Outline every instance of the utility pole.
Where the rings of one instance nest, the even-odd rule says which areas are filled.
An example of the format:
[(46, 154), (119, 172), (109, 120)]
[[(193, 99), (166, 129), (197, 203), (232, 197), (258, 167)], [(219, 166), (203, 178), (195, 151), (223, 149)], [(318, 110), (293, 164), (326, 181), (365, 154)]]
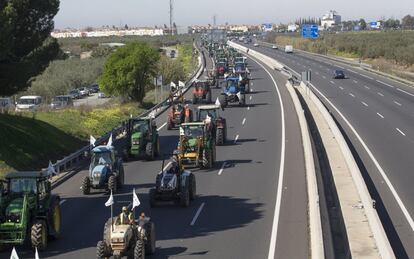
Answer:
[(217, 17), (215, 14), (213, 17), (213, 29), (217, 28), (216, 27), (216, 21)]
[(169, 3), (169, 8), (170, 24), (170, 35), (173, 35), (173, 0), (170, 0)]

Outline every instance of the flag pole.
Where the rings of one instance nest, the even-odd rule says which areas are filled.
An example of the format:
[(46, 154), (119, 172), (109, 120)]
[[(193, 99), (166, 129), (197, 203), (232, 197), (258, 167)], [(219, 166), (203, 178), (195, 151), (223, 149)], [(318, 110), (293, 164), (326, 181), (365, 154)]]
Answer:
[[(113, 203), (112, 201), (111, 208), (111, 230), (113, 233)], [(111, 191), (111, 198), (112, 196), (112, 189)]]
[[(133, 209), (134, 221), (136, 218), (135, 207), (133, 205)], [(133, 194), (135, 194), (135, 188), (133, 188)]]

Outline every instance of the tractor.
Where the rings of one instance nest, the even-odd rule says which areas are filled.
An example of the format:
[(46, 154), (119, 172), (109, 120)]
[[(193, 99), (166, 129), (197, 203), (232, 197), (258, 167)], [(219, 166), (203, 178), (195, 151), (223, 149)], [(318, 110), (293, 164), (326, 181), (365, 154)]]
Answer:
[(7, 174), (2, 182), (1, 196), (0, 201), (0, 248), (4, 249), (7, 246), (15, 246), (30, 243), (33, 249), (45, 250), (49, 239), (55, 239), (60, 237), (61, 231), (61, 219), (60, 196), (51, 193), (51, 188), (50, 175), (46, 172), (15, 172)]
[(226, 119), (220, 116), (219, 113), (219, 109), (222, 108), (218, 105), (204, 105), (198, 107), (197, 117), (197, 121), (205, 121), (209, 120), (212, 124), (212, 135), (215, 137), (216, 145), (224, 145), (226, 141), (227, 135), (227, 128)]
[(128, 256), (128, 258), (141, 259), (145, 258), (145, 255), (150, 255), (155, 253), (156, 246), (155, 225), (145, 214), (141, 214), (139, 219), (130, 224), (121, 224), (119, 217), (109, 218), (105, 224), (104, 228), (103, 239), (97, 243), (96, 252), (97, 259), (102, 259), (111, 257), (116, 258), (121, 258), (124, 256)]
[(206, 103), (211, 103), (212, 99), (212, 95), (210, 85), (208, 81), (200, 80), (199, 80), (194, 83), (193, 95), (192, 102), (193, 104), (197, 104), (199, 102), (203, 101)]
[(115, 148), (112, 146), (98, 146), (93, 148), (91, 152), (91, 160), (88, 175), (84, 177), (81, 188), (84, 195), (90, 194), (91, 189), (103, 189), (110, 192), (116, 193), (118, 188), (122, 187), (124, 183), (124, 170), (122, 160), (121, 158), (117, 158)]
[(127, 144), (125, 153), (127, 158), (132, 157), (137, 157), (144, 154), (147, 161), (153, 160), (158, 155), (160, 150), (160, 146), (159, 137), (156, 124), (155, 119), (148, 117), (142, 118), (133, 118), (129, 119), (127, 127)]
[(224, 78), (224, 76), (228, 71), (228, 66), (226, 62), (218, 62), (216, 66), (217, 74), (218, 78)]
[(245, 63), (241, 62), (237, 62), (236, 64), (235, 62), (234, 71), (235, 77), (239, 77), (239, 84), (243, 89), (244, 87), (245, 92), (248, 93), (250, 92), (250, 80), (249, 75), (250, 77), (250, 72)]
[(193, 120), (193, 113), (191, 109), (190, 109), (188, 105), (183, 106), (180, 102), (179, 104), (175, 105), (172, 106), (168, 114), (167, 125), (167, 129), (171, 131), (174, 127), (178, 127), (181, 123), (194, 121)]
[(219, 88), (218, 78), (217, 74), (217, 70), (211, 69), (209, 69), (208, 72), (207, 81), (208, 81), (210, 86), (216, 86), (214, 87)]
[(243, 106), (246, 104), (245, 97), (245, 91), (244, 87), (239, 85), (240, 81), (240, 77), (228, 77), (224, 83), (226, 84), (223, 88), (223, 90), (220, 97), (220, 102), (222, 106), (222, 107), (226, 107), (229, 103), (239, 103), (239, 106)]
[(180, 129), (180, 136), (178, 146), (178, 156), (180, 164), (185, 167), (189, 167), (191, 166), (203, 168), (213, 168), (215, 162), (216, 148), (212, 125), (210, 123), (202, 122), (195, 122), (191, 123), (187, 123), (181, 124)]
[(182, 207), (187, 207), (190, 205), (190, 201), (194, 200), (196, 196), (196, 182), (195, 175), (189, 171), (184, 169), (177, 156), (177, 154), (174, 154), (171, 160), (169, 168), (167, 170), (164, 166), (164, 160), (163, 160), (161, 172), (157, 174), (156, 179), (156, 187), (149, 190), (150, 206), (152, 207), (156, 207), (159, 201), (178, 201)]

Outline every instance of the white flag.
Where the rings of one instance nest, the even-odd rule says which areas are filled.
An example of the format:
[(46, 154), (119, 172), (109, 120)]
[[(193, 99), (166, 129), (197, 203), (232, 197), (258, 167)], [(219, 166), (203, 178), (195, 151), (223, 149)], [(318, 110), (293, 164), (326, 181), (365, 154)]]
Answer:
[(139, 198), (138, 197), (135, 191), (135, 187), (133, 190), (133, 198), (132, 211), (136, 206), (137, 208), (140, 204)]
[(35, 251), (35, 259), (40, 259), (39, 256), (38, 251), (36, 246)]
[(90, 145), (95, 146), (96, 139), (92, 136), (90, 136)]
[(10, 259), (19, 259), (19, 258), (15, 249), (15, 248), (14, 246), (11, 254)]
[(243, 79), (241, 75), (239, 75), (239, 81), (242, 81)]
[(52, 161), (49, 161), (48, 170), (48, 175), (56, 175), (56, 172), (52, 163), (50, 162)]
[(113, 205), (114, 204), (114, 200), (113, 195), (111, 190), (111, 194), (108, 200), (105, 204), (106, 207), (109, 207)]
[(173, 81), (172, 83), (171, 81), (170, 86), (175, 88), (176, 86), (176, 85)]
[(211, 121), (211, 117), (207, 115), (205, 121), (208, 125)]
[(108, 141), (107, 146), (108, 147), (112, 146), (112, 141), (113, 143), (112, 138), (112, 132), (111, 134)]
[(221, 106), (221, 104), (219, 99), (217, 96), (215, 103), (215, 105)]
[(179, 86), (180, 87), (185, 87), (185, 83), (181, 81), (180, 80), (178, 84)]

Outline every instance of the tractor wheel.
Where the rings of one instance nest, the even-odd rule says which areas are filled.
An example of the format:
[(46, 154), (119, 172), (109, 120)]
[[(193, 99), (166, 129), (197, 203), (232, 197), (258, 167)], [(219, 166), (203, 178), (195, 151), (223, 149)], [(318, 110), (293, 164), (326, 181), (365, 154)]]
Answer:
[(188, 207), (190, 203), (190, 194), (188, 188), (189, 187), (185, 187), (185, 189), (183, 189), (180, 193), (180, 205), (183, 207)]
[(109, 176), (108, 183), (108, 187), (109, 193), (111, 190), (114, 195), (117, 191), (117, 177), (115, 175), (111, 175), (112, 176)]
[(213, 167), (213, 157), (212, 152), (213, 151), (204, 149), (203, 152), (203, 164), (202, 164), (204, 168), (208, 168), (209, 169)]
[(157, 136), (156, 141), (156, 145), (155, 156), (159, 156), (160, 154), (160, 143), (159, 136)]
[(38, 220), (32, 225), (31, 230), (31, 244), (33, 248), (37, 248), (40, 252), (46, 249), (47, 245), (47, 227), (45, 221), (41, 220)]
[(172, 130), (173, 128), (173, 124), (169, 119), (167, 122), (167, 130)]
[(144, 226), (147, 237), (147, 241), (145, 245), (145, 252), (150, 255), (155, 253), (156, 247), (156, 238), (155, 229), (155, 225), (153, 222), (149, 222), (144, 225)]
[(246, 105), (245, 96), (246, 95), (242, 94), (240, 99), (239, 102), (240, 107), (241, 106), (245, 106)]
[(208, 104), (212, 103), (212, 99), (211, 92), (210, 90), (206, 95), (206, 101)]
[(189, 183), (189, 188), (190, 188), (189, 192), (190, 196), (190, 200), (193, 201), (195, 199), (196, 195), (196, 179), (194, 174), (190, 173), (189, 180), (190, 180)]
[(124, 181), (124, 179), (125, 177), (123, 165), (124, 164), (120, 163), (119, 170), (119, 175), (117, 179), (118, 179), (118, 183), (117, 183), (119, 188), (123, 188), (122, 187), (124, 184), (125, 179)]
[(108, 258), (107, 249), (106, 243), (103, 241), (99, 241), (97, 244), (96, 251), (96, 255), (97, 259), (101, 259)]
[(139, 239), (138, 239), (135, 245), (134, 252), (134, 259), (144, 259), (145, 257), (145, 246), (143, 240)]
[(150, 206), (151, 208), (155, 208), (157, 206), (156, 195), (156, 190), (155, 188), (151, 188), (149, 191)]
[(197, 98), (196, 95), (193, 95), (192, 102), (194, 104), (198, 103), (197, 102)]
[(227, 104), (227, 98), (225, 96), (221, 95), (219, 99), (220, 102), (222, 107), (225, 108), (223, 107), (227, 107), (228, 102)]
[(82, 191), (84, 195), (86, 195), (90, 194), (90, 186), (91, 186), (90, 182), (90, 178), (87, 176), (83, 179), (82, 186)]
[[(103, 243), (104, 241), (106, 245), (109, 244), (110, 244), (111, 228), (111, 218), (109, 218), (106, 222), (104, 226), (103, 237)], [(116, 218), (114, 216), (113, 220), (114, 222)]]
[(54, 239), (58, 239), (60, 237), (61, 231), (61, 211), (60, 204), (58, 199), (56, 199), (53, 205), (52, 210), (50, 210), (50, 214), (49, 219), (51, 220), (51, 224), (50, 224), (53, 228), (52, 236)]
[(155, 155), (154, 152), (153, 144), (152, 142), (148, 142), (146, 146), (146, 152), (145, 150), (146, 159), (147, 161), (151, 161), (154, 160)]
[(219, 145), (224, 145), (225, 140), (224, 139), (224, 129), (222, 128), (217, 128), (216, 135), (216, 144)]

